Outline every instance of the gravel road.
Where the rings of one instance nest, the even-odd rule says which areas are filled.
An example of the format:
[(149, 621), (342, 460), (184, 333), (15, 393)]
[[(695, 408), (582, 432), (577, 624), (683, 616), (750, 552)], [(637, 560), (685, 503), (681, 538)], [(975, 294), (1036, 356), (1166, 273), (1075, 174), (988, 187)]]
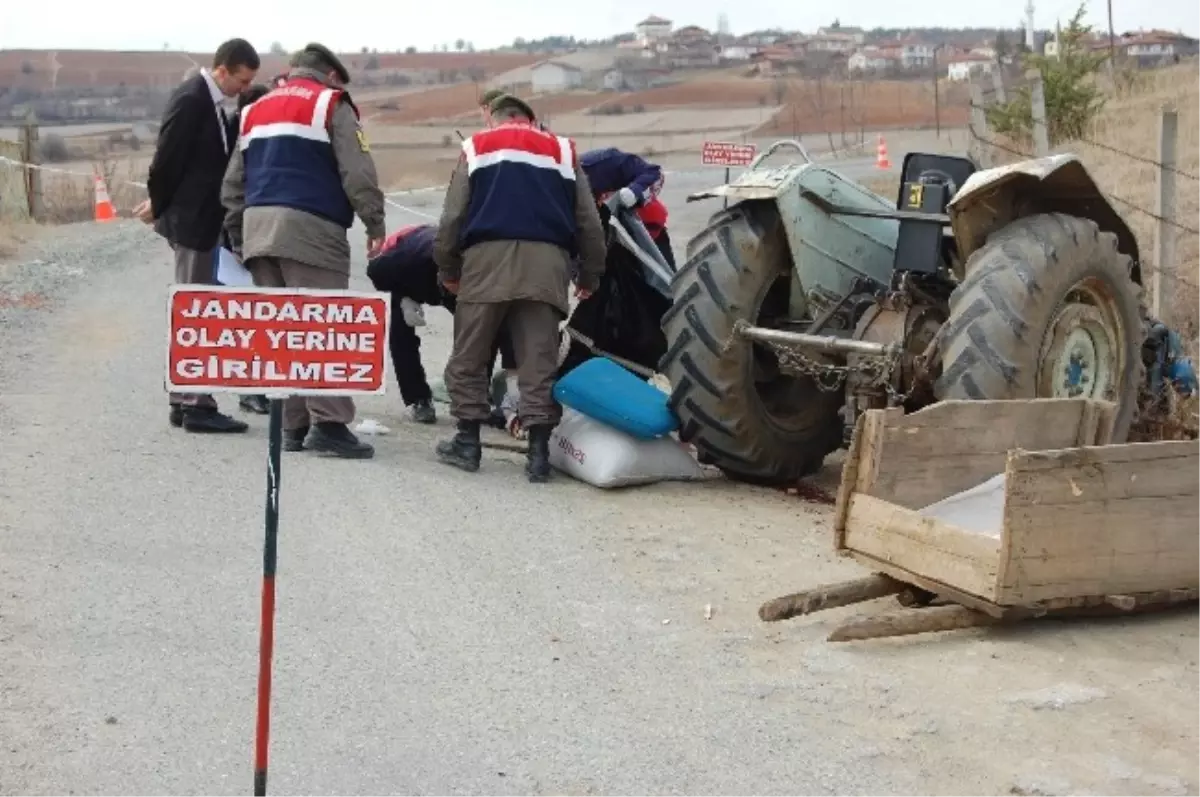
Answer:
[[(436, 465), (430, 448), (448, 422), (433, 430), (404, 422), (395, 391), (361, 402), (360, 412), (393, 428), (371, 462), (339, 462), (288, 454), (283, 469), (271, 780), (272, 793), (929, 793), (1188, 794), (1198, 790), (1197, 622), (1194, 611), (1103, 622), (1049, 623), (838, 646), (823, 641), (831, 626), (856, 610), (768, 626), (754, 615), (763, 599), (863, 572), (830, 554), (830, 508), (778, 492), (713, 481), (606, 493), (562, 478), (550, 485), (526, 484), (518, 456), (489, 452), (480, 474), (465, 474)], [(135, 222), (46, 230), (0, 272), (0, 794), (236, 793), (250, 790), (266, 424), (236, 439), (195, 437), (167, 427), (162, 381), (168, 247)], [(679, 248), (716, 205), (684, 207), (681, 194), (711, 181), (685, 177), (668, 181)], [(437, 211), (437, 193), (396, 197), (392, 228)], [(425, 353), (436, 374), (447, 350), (448, 318), (432, 312)], [(834, 461), (817, 480), (830, 489), (839, 477)], [(355, 286), (367, 288), (360, 251)]]

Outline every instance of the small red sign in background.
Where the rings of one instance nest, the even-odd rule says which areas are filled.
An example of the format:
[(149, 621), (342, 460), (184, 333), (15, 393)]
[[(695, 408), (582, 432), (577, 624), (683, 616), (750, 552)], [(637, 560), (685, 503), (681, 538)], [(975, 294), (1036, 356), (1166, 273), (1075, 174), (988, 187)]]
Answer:
[(705, 141), (702, 147), (702, 163), (706, 165), (741, 166), (749, 165), (754, 159), (756, 152), (756, 146), (752, 144), (743, 144), (731, 142), (711, 142)]

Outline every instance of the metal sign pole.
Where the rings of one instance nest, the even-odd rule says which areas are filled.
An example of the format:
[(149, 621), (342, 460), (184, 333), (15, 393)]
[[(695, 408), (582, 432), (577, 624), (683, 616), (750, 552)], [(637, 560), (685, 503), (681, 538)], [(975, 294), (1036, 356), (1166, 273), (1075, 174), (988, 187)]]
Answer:
[(265, 507), (265, 532), (261, 602), (259, 665), (254, 768), (254, 797), (264, 797), (266, 793), (270, 716), (270, 703), (275, 603), (275, 576), (277, 560), (278, 506), (281, 460), (283, 400), (278, 397), (270, 397), (267, 487)]
[[(724, 181), (725, 185), (728, 185), (730, 180), (730, 167), (726, 165), (725, 172)], [(728, 204), (728, 198), (726, 195), (723, 200), (723, 208), (727, 210)]]

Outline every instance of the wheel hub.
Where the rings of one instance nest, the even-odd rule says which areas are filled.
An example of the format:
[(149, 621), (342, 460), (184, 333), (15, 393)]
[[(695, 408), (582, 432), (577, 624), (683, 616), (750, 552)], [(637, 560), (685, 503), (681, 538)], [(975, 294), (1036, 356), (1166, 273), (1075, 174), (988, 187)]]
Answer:
[(1119, 351), (1115, 337), (1098, 308), (1088, 305), (1071, 303), (1062, 307), (1050, 326), (1040, 368), (1038, 395), (1057, 398), (1085, 398), (1111, 400), (1115, 397), (1119, 370)]

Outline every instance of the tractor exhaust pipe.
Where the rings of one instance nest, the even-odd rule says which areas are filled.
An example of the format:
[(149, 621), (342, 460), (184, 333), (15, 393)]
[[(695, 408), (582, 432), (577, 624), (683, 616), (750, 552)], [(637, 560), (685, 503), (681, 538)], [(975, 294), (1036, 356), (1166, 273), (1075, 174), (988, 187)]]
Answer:
[(846, 354), (856, 354), (881, 357), (890, 357), (900, 352), (900, 345), (893, 343), (885, 344), (826, 335), (814, 335), (752, 326), (744, 320), (738, 320), (734, 326), (734, 334), (744, 339), (766, 343), (805, 349)]

